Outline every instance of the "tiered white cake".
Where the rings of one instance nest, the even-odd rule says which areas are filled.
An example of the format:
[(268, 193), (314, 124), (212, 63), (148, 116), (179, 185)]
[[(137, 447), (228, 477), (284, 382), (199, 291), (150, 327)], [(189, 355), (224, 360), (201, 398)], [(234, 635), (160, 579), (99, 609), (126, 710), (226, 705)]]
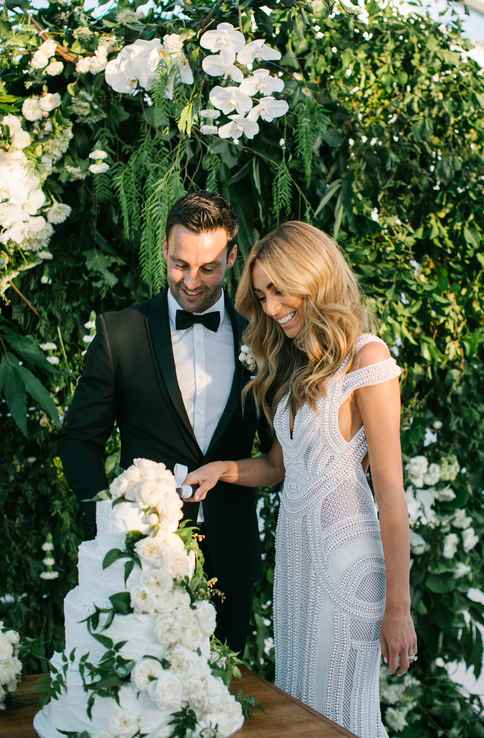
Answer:
[(241, 707), (229, 692), (223, 680), (212, 673), (210, 639), (215, 627), (215, 609), (207, 599), (198, 599), (194, 582), (195, 557), (177, 533), (182, 507), (173, 476), (164, 465), (138, 458), (110, 487), (112, 500), (97, 503), (97, 536), (79, 546), (79, 585), (65, 597), (65, 652), (53, 655), (52, 664), (59, 675), (65, 674), (64, 683), (51, 700), (35, 717), (34, 726), (40, 738), (59, 738), (71, 734), (73, 738), (169, 738), (186, 725), (186, 737), (221, 738), (239, 729), (243, 722)]

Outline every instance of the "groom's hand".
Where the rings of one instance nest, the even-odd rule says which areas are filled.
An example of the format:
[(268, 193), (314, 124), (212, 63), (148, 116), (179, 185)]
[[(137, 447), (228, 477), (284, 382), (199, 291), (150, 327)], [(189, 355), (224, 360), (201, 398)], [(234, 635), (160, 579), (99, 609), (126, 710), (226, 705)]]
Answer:
[(201, 467), (189, 474), (185, 480), (184, 484), (191, 485), (195, 488), (193, 496), (186, 501), (188, 502), (199, 502), (204, 500), (209, 492), (220, 480), (225, 470), (225, 462), (212, 462)]

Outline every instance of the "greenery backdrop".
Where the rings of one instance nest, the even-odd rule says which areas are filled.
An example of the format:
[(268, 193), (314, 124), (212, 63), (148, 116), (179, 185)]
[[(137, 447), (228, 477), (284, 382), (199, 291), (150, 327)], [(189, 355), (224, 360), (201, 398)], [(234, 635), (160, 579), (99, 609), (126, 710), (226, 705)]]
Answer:
[[(481, 561), (484, 522), (479, 487), (482, 471), (478, 359), (483, 337), (479, 292), (483, 258), (479, 250), (479, 113), (483, 98), (482, 73), (470, 57), (457, 20), (438, 25), (423, 14), (400, 15), (392, 4), (373, 0), (364, 5), (276, 0), (262, 5), (251, 0), (160, 2), (144, 13), (136, 0), (113, 2), (100, 18), (84, 10), (80, 0), (50, 2), (47, 8), (34, 10), (26, 0), (6, 0), (0, 17), (0, 115), (18, 118), (0, 118), (0, 288), (3, 301), (0, 328), (1, 517), (0, 618), (27, 638), (39, 638), (25, 657), (26, 671), (46, 669), (41, 658), (63, 642), (63, 595), (75, 584), (78, 535), (75, 504), (56, 456), (57, 429), (73, 392), (93, 330), (93, 314), (146, 298), (164, 282), (160, 247), (167, 211), (180, 194), (194, 188), (218, 189), (232, 202), (241, 220), (241, 259), (229, 289), (234, 287), (244, 255), (256, 237), (288, 217), (307, 220), (335, 235), (344, 248), (379, 319), (380, 332), (403, 368), (403, 439), (412, 530), (413, 605), (419, 639), (419, 660), (404, 680), (383, 676), (383, 710), (390, 734), (414, 738), (483, 736), (478, 703), (448, 679), (446, 663), (463, 660), (480, 673), (483, 647), (477, 624), (484, 622), (476, 591), (484, 589)], [(282, 57), (262, 64), (284, 80), (288, 113), (269, 123), (259, 120), (260, 134), (235, 142), (202, 132), (200, 110), (207, 107), (208, 91), (217, 82), (202, 71), (200, 36), (221, 22), (230, 22), (250, 40), (263, 37)], [(105, 82), (104, 67), (126, 44), (181, 33), (195, 84), (181, 84), (178, 70), (163, 64), (149, 93), (118, 94)], [(277, 493), (266, 491), (260, 502), (266, 565), (253, 612), (253, 635), (246, 654), (252, 666), (270, 678), (273, 673), (271, 598)], [(58, 579), (42, 579), (42, 544), (52, 532)], [(22, 166), (28, 196), (20, 228), (19, 193), (9, 179)], [(110, 472), (115, 469), (117, 444), (113, 438), (107, 462)], [(58, 44), (44, 64), (45, 39)], [(165, 97), (172, 78), (176, 82), (172, 99)]]

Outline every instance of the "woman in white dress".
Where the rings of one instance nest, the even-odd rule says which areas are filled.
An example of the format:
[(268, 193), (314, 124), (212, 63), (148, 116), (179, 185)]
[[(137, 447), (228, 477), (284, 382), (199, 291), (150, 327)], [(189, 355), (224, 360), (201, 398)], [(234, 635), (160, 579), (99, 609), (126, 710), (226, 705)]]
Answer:
[[(268, 455), (253, 459), (213, 462), (191, 473), (186, 482), (198, 485), (193, 500), (202, 500), (219, 479), (247, 486), (272, 486), (284, 478), (277, 529), (274, 598), (276, 685), (362, 738), (388, 738), (380, 715), (379, 678), (381, 652), (391, 672), (404, 674), (416, 658), (417, 642), (410, 610), (408, 517), (404, 494), (399, 427), (400, 418), (399, 369), (382, 340), (368, 332), (367, 317), (355, 277), (334, 240), (316, 228), (297, 221), (285, 223), (256, 244), (249, 255), (237, 293), (236, 308), (249, 320), (245, 337), (257, 361), (257, 373), (248, 386), (261, 410), (273, 424), (276, 440)], [(366, 477), (369, 466), (378, 512)]]

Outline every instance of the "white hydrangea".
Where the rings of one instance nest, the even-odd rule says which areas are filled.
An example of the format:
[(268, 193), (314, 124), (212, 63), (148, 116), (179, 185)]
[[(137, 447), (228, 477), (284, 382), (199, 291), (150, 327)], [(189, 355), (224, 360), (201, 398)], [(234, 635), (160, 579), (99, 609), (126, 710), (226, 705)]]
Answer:
[(18, 657), (20, 639), (19, 635), (16, 631), (6, 629), (2, 621), (0, 621), (0, 709), (3, 709), (3, 704), (7, 694), (15, 691), (22, 669), (22, 664)]

